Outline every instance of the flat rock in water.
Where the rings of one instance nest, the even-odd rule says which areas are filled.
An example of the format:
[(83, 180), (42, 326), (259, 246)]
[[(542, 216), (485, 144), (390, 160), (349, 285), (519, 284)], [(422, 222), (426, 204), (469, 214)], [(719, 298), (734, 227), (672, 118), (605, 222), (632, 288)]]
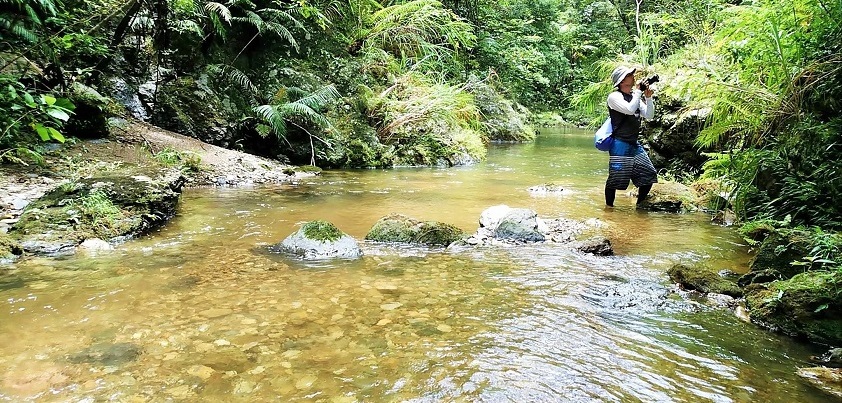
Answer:
[(812, 368), (799, 368), (796, 373), (801, 377), (808, 381), (809, 383), (825, 392), (838, 398), (842, 398), (842, 369), (821, 367), (814, 367)]

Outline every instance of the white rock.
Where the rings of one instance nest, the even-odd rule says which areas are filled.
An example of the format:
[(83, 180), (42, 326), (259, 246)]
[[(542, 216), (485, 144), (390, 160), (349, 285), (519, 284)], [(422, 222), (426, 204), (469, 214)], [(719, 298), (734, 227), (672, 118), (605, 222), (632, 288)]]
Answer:
[(101, 239), (95, 238), (87, 239), (79, 245), (79, 249), (83, 251), (88, 252), (109, 251), (114, 249), (112, 245), (105, 241)]

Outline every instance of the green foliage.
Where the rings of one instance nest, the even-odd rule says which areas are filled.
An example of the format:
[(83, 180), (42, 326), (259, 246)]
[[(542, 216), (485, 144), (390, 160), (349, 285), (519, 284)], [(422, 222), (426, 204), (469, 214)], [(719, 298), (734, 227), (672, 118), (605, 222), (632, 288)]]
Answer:
[(52, 0), (2, 0), (0, 3), (0, 41), (21, 40), (32, 43), (37, 41), (38, 37), (36, 30), (43, 24), (44, 20), (55, 15), (58, 11), (59, 2)]
[(452, 64), (458, 52), (472, 48), (476, 40), (470, 25), (448, 10), (437, 0), (413, 0), (404, 3), (400, 3), (381, 9), (371, 15), (371, 27), (364, 39), (365, 46), (385, 50), (398, 59), (410, 59), (414, 63), (425, 62), (440, 66), (446, 66)]
[[(577, 43), (573, 38), (573, 24), (567, 23), (563, 3), (546, 0), (532, 1), (511, 0), (486, 4), (478, 10), (480, 22), (477, 27), (478, 42), (473, 63), (478, 71), (494, 71), (502, 82), (507, 83), (508, 94), (519, 103), (544, 110), (548, 106), (559, 107), (570, 93), (568, 84), (575, 78), (570, 47)], [(580, 14), (572, 12), (568, 16), (572, 18)]]
[(310, 93), (298, 88), (282, 88), (276, 95), (271, 103), (257, 106), (252, 109), (260, 123), (257, 131), (262, 135), (274, 134), (281, 139), (285, 139), (287, 132), (287, 123), (300, 128), (307, 126), (320, 129), (332, 129), (332, 124), (320, 111), (340, 97), (334, 86), (328, 85)]
[(481, 132), (482, 128), (479, 112), (475, 104), (473, 96), (460, 86), (452, 85), (442, 81), (434, 81), (418, 73), (407, 73), (397, 78), (393, 84), (377, 94), (369, 90), (364, 93), (369, 117), (376, 123), (378, 141), (385, 145), (394, 147), (398, 165), (435, 165), (443, 159), (452, 164), (458, 163), (455, 159), (465, 155), (475, 159), (482, 159), (485, 155), (484, 137)]
[(167, 147), (155, 154), (154, 158), (166, 166), (180, 166), (185, 170), (192, 172), (197, 172), (201, 170), (200, 163), (201, 165), (201, 156), (192, 152), (185, 152), (174, 149), (170, 147)]
[(46, 93), (40, 93), (28, 89), (13, 77), (0, 74), (0, 131), (0, 160), (7, 159), (17, 162), (24, 162), (19, 156), (26, 155), (34, 156), (38, 153), (34, 150), (35, 136), (42, 141), (53, 141), (64, 142), (65, 138), (59, 130), (70, 117), (75, 106), (68, 100)]

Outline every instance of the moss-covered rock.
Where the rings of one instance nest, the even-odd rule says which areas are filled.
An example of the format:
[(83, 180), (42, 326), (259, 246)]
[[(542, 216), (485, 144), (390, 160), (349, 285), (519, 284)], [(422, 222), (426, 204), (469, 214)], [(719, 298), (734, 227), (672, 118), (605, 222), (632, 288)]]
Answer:
[(145, 171), (146, 175), (141, 175), (137, 171), (133, 176), (124, 171), (110, 172), (64, 184), (53, 189), (29, 205), (8, 234), (18, 240), (27, 252), (39, 254), (53, 254), (70, 252), (85, 239), (96, 238), (112, 240), (139, 235), (159, 226), (175, 214), (175, 210), (185, 179), (177, 169), (154, 168)]
[(756, 254), (750, 262), (750, 271), (739, 279), (738, 284), (743, 287), (753, 284), (767, 283), (778, 280), (786, 280), (805, 271), (805, 266), (793, 265), (792, 262), (799, 261), (805, 256), (809, 255), (810, 248), (807, 238), (799, 236), (797, 231), (786, 232), (771, 230), (765, 232), (766, 236), (761, 243)]
[(835, 271), (812, 271), (799, 274), (787, 280), (774, 282), (764, 286), (754, 285), (746, 288), (746, 304), (752, 321), (764, 327), (795, 337), (815, 342), (836, 345), (842, 345), (842, 273)]
[(438, 246), (446, 246), (465, 237), (465, 233), (460, 229), (452, 225), (434, 221), (420, 221), (401, 214), (393, 214), (377, 220), (364, 239), (381, 242), (390, 242), (411, 243)]
[(24, 253), (23, 249), (19, 243), (13, 239), (6, 233), (0, 233), (0, 262), (12, 260), (18, 257)]
[(647, 125), (646, 136), (651, 147), (650, 156), (656, 168), (666, 168), (670, 170), (684, 169), (682, 170), (693, 169), (698, 170), (707, 159), (703, 154), (707, 149), (699, 149), (695, 142), (697, 135), (704, 126), (706, 119), (710, 113), (710, 109), (702, 109), (688, 110), (682, 100), (662, 95), (658, 107), (661, 111), (656, 120)]
[(362, 256), (362, 251), (355, 239), (341, 231), (333, 224), (326, 221), (318, 220), (303, 223), (299, 229), (279, 243), (269, 248), (273, 251), (293, 256), (305, 260), (316, 260), (338, 258), (350, 259)]
[(74, 82), (70, 89), (69, 99), (73, 102), (75, 106), (74, 113), (68, 121), (64, 128), (67, 134), (81, 138), (101, 138), (109, 136), (109, 126), (107, 122), (107, 112), (111, 101), (92, 88), (86, 86), (78, 82)]
[(696, 290), (705, 293), (712, 293), (723, 294), (738, 298), (743, 295), (742, 291), (735, 282), (725, 279), (716, 272), (709, 268), (702, 266), (689, 266), (682, 264), (676, 264), (668, 270), (668, 275), (672, 281), (679, 284), (682, 288), (690, 290)]
[(783, 234), (780, 232), (771, 232), (762, 242), (755, 256), (750, 263), (750, 271), (753, 272), (767, 270), (773, 270), (780, 273), (780, 278), (787, 279), (805, 271), (803, 267), (790, 265), (794, 261), (799, 261), (805, 256), (809, 255), (810, 249), (807, 238), (800, 237), (794, 232), (787, 234)]
[(654, 184), (648, 196), (642, 203), (638, 205), (639, 209), (651, 211), (680, 212), (686, 212), (695, 210), (697, 205), (697, 197), (693, 189), (677, 182), (663, 182)]

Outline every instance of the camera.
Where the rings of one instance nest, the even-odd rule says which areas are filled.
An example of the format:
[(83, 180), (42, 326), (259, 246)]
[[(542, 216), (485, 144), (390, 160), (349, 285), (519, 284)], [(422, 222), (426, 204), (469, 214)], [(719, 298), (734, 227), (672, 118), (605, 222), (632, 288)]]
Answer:
[(639, 87), (640, 90), (642, 91), (646, 90), (651, 84), (661, 81), (658, 74), (654, 74), (640, 82)]

